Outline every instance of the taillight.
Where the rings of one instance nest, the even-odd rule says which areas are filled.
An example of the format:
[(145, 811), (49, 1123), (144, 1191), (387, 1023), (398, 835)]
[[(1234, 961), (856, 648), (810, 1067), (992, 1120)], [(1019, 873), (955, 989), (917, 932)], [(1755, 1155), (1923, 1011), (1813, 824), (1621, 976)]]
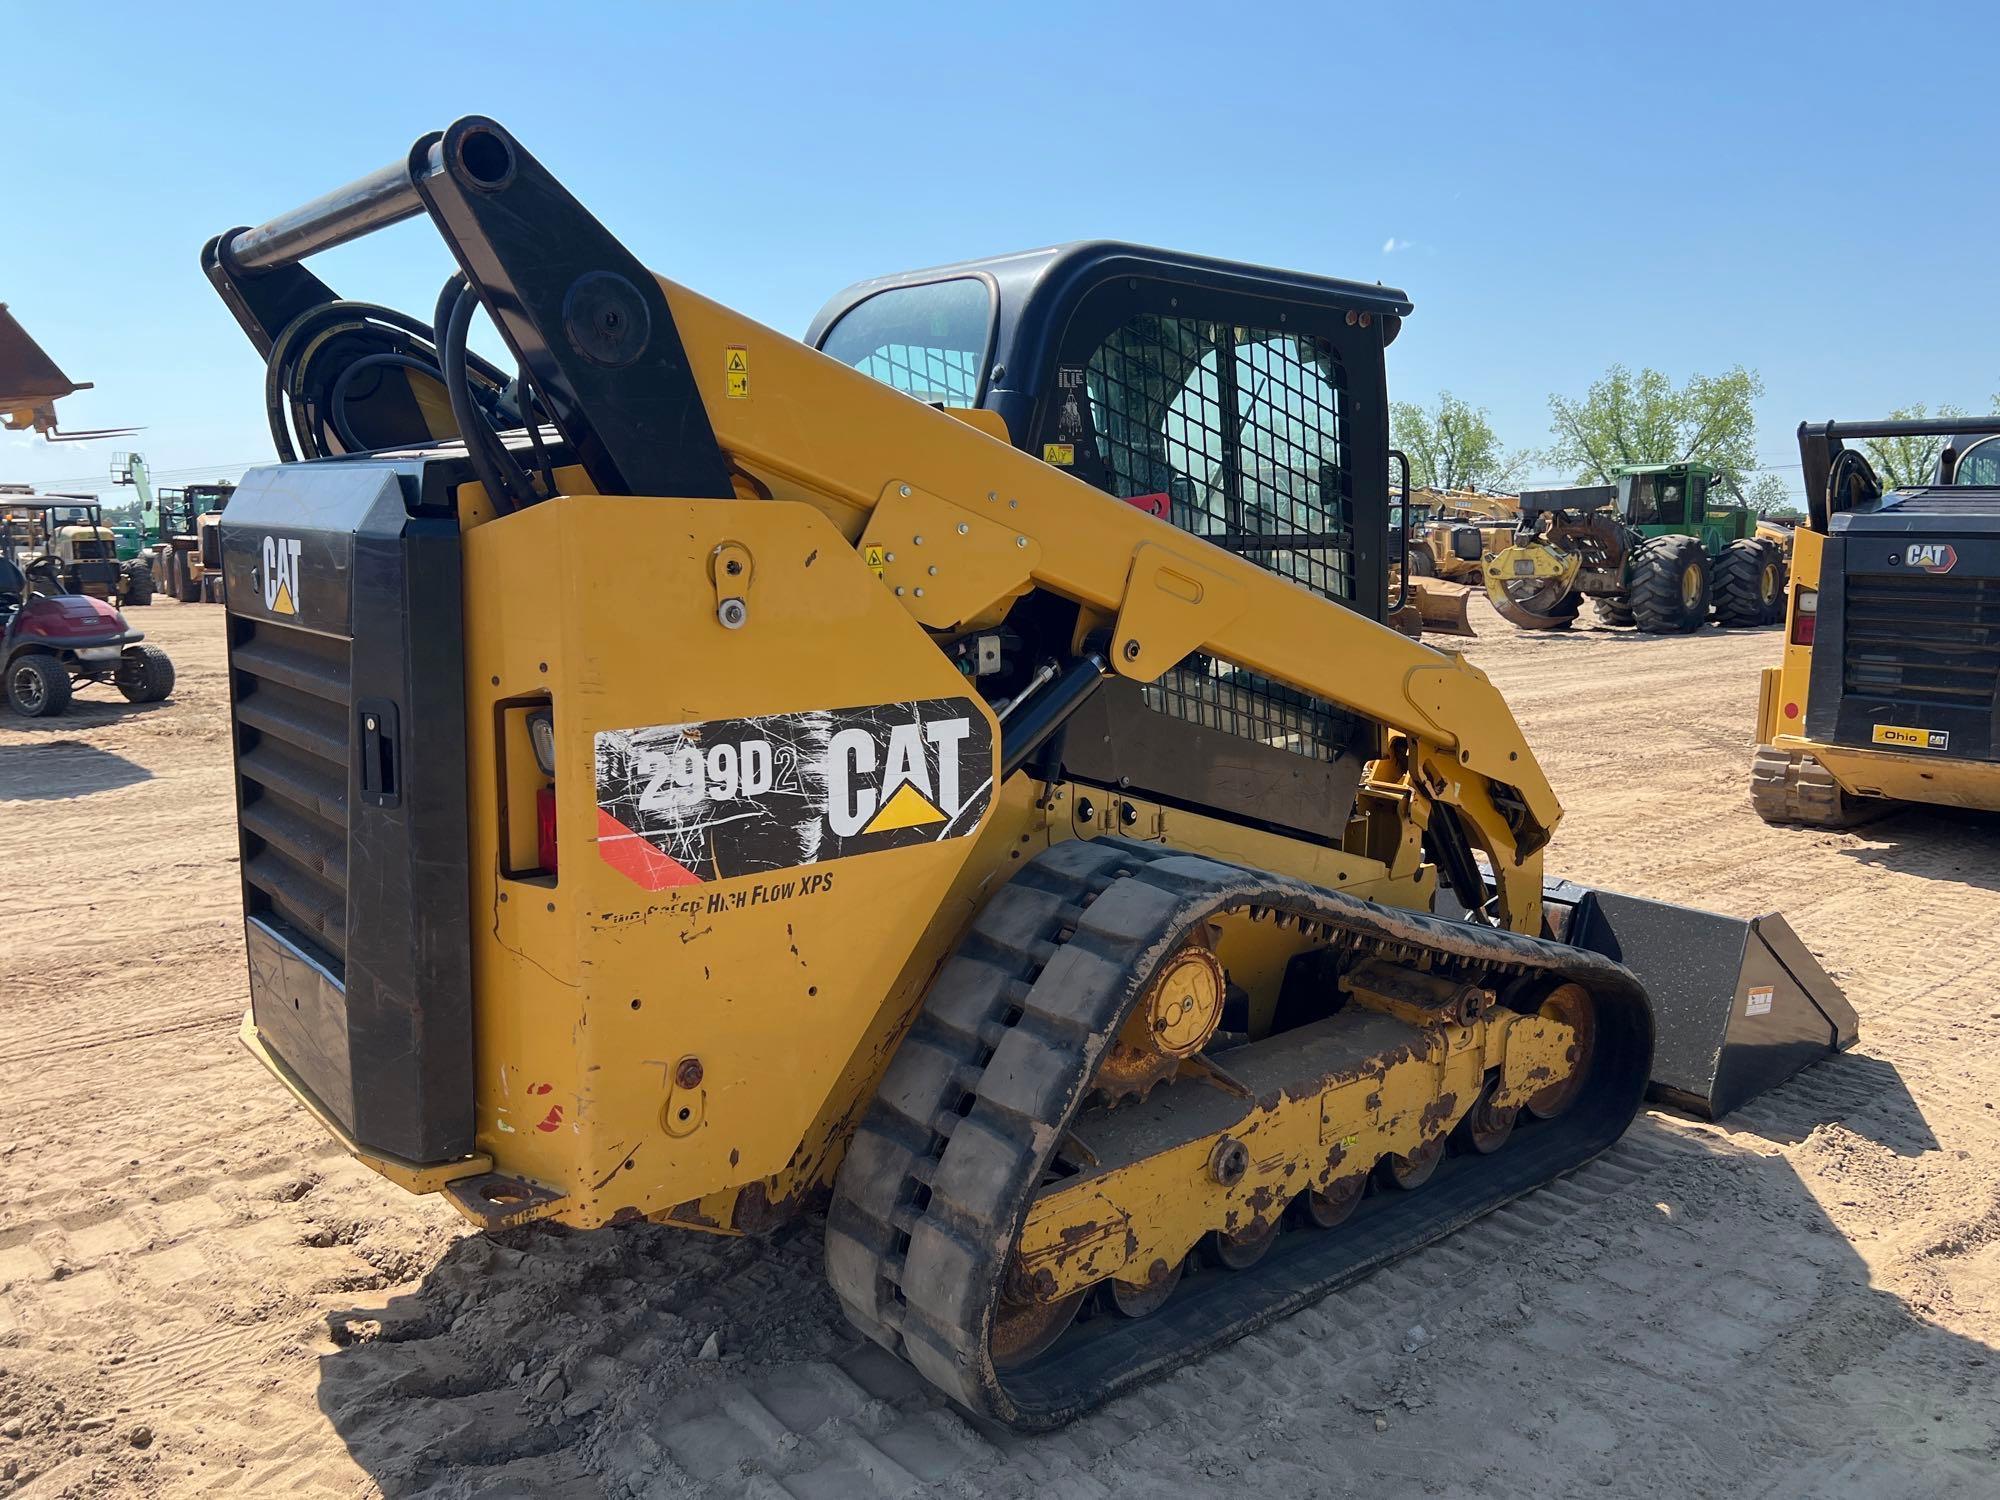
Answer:
[(1801, 588), (1796, 593), (1792, 615), (1790, 642), (1795, 645), (1813, 645), (1815, 637), (1817, 604), (1817, 589)]
[(543, 786), (536, 793), (537, 862), (542, 872), (552, 876), (558, 873), (558, 844), (555, 788), (551, 786)]

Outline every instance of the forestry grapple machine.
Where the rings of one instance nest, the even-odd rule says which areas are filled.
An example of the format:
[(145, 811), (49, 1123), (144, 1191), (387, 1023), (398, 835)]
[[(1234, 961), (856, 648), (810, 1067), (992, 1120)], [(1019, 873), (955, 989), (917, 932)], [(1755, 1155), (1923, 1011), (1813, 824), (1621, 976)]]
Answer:
[[(440, 1191), (476, 1224), (661, 1222), (751, 1234), (824, 1204), (827, 1273), (854, 1322), (972, 1410), (1041, 1428), (1329, 1291), (1594, 1157), (1627, 1128), (1650, 1084), (1714, 1112), (1852, 1039), (1852, 1013), (1778, 917), (1742, 922), (1543, 880), (1558, 803), (1500, 695), (1474, 666), (1390, 630), (1386, 346), (1411, 308), (1399, 291), (1110, 243), (1074, 245), (879, 280), (840, 293), (801, 343), (648, 272), (499, 125), (475, 116), (418, 141), (405, 160), (286, 216), (211, 241), (205, 269), (269, 365), (279, 464), (248, 474), (221, 521), (251, 1002), (243, 1039), (351, 1151), (411, 1191)], [(299, 263), (321, 249), (423, 215), (456, 261), (430, 322), (340, 299)], [(467, 325), (483, 309), (519, 368), (508, 373), (467, 352)]]
[(1694, 632), (1713, 618), (1726, 627), (1774, 625), (1784, 617), (1787, 553), (1738, 497), (1726, 492), (1715, 470), (1699, 462), (1621, 467), (1613, 484), (1527, 492), (1520, 497), (1521, 527), (1512, 546), (1488, 555), (1483, 564), (1488, 595), (1501, 615), (1525, 630), (1567, 629), (1589, 596), (1603, 625), (1636, 626), (1642, 633), (1675, 634)]

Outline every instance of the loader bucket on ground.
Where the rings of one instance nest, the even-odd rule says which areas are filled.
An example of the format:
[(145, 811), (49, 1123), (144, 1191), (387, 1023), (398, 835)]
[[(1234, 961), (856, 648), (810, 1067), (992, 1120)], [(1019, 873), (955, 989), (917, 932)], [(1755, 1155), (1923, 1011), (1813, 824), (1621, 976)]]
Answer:
[(1473, 591), (1470, 586), (1445, 582), (1434, 579), (1411, 580), (1410, 597), (1420, 615), (1424, 631), (1428, 633), (1471, 637), (1477, 635), (1468, 619), (1469, 600)]
[(1713, 1121), (1819, 1060), (1855, 1044), (1859, 1019), (1837, 983), (1826, 973), (1780, 915), (1773, 913), (1746, 920), (1551, 880), (1544, 890), (1552, 921), (1563, 940), (1608, 956), (1632, 970), (1649, 992), (1655, 1011), (1656, 1046), (1649, 1097)]

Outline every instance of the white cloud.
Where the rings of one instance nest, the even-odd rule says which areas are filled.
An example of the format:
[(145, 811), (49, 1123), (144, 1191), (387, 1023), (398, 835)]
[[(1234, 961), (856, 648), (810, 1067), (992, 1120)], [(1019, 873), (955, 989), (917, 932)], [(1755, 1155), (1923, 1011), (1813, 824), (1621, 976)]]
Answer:
[(1400, 239), (1392, 235), (1386, 239), (1382, 247), (1382, 253), (1386, 255), (1411, 248), (1413, 243), (1404, 239)]

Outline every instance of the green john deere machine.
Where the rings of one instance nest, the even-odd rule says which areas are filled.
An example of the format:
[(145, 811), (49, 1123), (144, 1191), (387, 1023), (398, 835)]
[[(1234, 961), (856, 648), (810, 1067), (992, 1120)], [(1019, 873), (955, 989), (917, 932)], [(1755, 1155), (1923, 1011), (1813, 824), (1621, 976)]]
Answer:
[(1613, 484), (1525, 492), (1520, 498), (1521, 517), (1513, 545), (1485, 559), (1483, 573), (1488, 594), (1501, 615), (1524, 629), (1565, 629), (1573, 622), (1588, 596), (1603, 623), (1659, 634), (1688, 633), (1713, 619), (1730, 628), (1770, 625), (1783, 619), (1787, 561), (1782, 546), (1758, 533), (1758, 519), (1713, 466), (1696, 462), (1621, 467)]

